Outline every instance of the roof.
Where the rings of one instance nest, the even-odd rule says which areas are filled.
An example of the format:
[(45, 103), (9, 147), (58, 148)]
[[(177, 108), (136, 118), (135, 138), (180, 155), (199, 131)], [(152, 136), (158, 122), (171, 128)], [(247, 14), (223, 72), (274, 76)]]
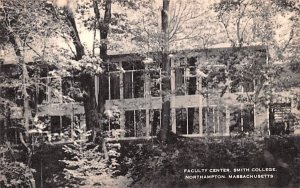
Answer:
[[(234, 49), (231, 47), (229, 43), (222, 43), (224, 44), (219, 44), (206, 49), (200, 48), (191, 49), (177, 50), (173, 50), (168, 53), (171, 54), (178, 54), (182, 55), (192, 53), (210, 52), (215, 51), (225, 51), (230, 49)], [(161, 52), (156, 51), (158, 52), (138, 53), (125, 53), (113, 54), (109, 54), (109, 58), (112, 60), (117, 60), (125, 58), (125, 59), (130, 60), (142, 60), (146, 57), (152, 57), (161, 54)], [(4, 55), (0, 56), (0, 60), (3, 59), (3, 64), (15, 64), (17, 61), (17, 57), (11, 50)], [(262, 45), (251, 45), (249, 46), (245, 46), (241, 47), (242, 49), (261, 50), (266, 50), (267, 48), (266, 46)], [(26, 53), (24, 58), (26, 63), (27, 62), (33, 62), (35, 57), (33, 52), (28, 51), (30, 52)]]
[[(205, 49), (201, 48), (191, 49), (177, 50), (173, 50), (168, 53), (171, 54), (176, 55), (174, 54), (184, 55), (192, 53), (210, 52), (219, 51), (224, 51), (232, 49), (234, 49), (233, 47), (229, 46), (225, 46), (217, 45), (219, 46), (214, 46), (210, 48)], [(130, 60), (130, 59), (135, 60), (141, 60), (145, 58), (146, 57), (153, 57), (153, 56), (161, 54), (161, 52), (151, 52), (147, 53), (131, 53), (115, 54), (109, 55), (109, 56), (111, 60), (119, 60), (124, 58)], [(253, 45), (249, 46), (244, 46), (239, 49), (259, 50), (267, 50), (267, 46), (263, 45)]]

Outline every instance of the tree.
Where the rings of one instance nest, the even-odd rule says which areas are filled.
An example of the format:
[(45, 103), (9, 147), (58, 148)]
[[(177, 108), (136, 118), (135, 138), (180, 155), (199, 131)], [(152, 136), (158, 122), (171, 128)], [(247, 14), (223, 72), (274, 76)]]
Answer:
[[(41, 43), (42, 52), (38, 52), (31, 46), (41, 39), (40, 38), (52, 36), (53, 34), (50, 28), (55, 32), (55, 19), (49, 14), (49, 10), (47, 7), (46, 1), (6, 1), (2, 1), (0, 9), (0, 31), (1, 35), (0, 46), (6, 46), (1, 48), (7, 48), (12, 47), (17, 60), (16, 64), (21, 70), (21, 74), (19, 74), (21, 80), (15, 79), (18, 81), (12, 84), (10, 78), (6, 79), (5, 82), (12, 87), (17, 88), (21, 93), (21, 97), (23, 101), (23, 116), (22, 125), (25, 127), (19, 127), (19, 137), (21, 142), (27, 151), (26, 167), (25, 165), (20, 163), (21, 167), (27, 168), (25, 175), (31, 179), (30, 187), (35, 187), (32, 177), (27, 176), (31, 172), (30, 168), (31, 164), (31, 157), (33, 153), (33, 150), (23, 136), (24, 132), (28, 136), (29, 125), (32, 118), (30, 102), (30, 94), (37, 78), (30, 78), (27, 63), (24, 56), (30, 51), (34, 51), (35, 57), (43, 60), (43, 53), (46, 47)], [(6, 107), (6, 111), (9, 111), (11, 107), (16, 106), (14, 101), (4, 100)], [(10, 113), (5, 114), (6, 119), (10, 119)]]
[[(94, 74), (86, 73), (88, 74), (82, 74), (80, 75), (81, 85), (82, 92), (84, 92), (84, 100), (83, 98), (85, 112), (86, 116), (86, 122), (87, 128), (88, 130), (92, 130), (92, 140), (95, 141), (96, 133), (96, 132), (95, 128), (99, 126), (99, 115), (97, 112), (97, 105), (94, 93)], [(66, 15), (66, 19), (67, 23), (71, 23), (69, 25), (71, 29), (70, 37), (71, 35), (73, 42), (74, 46), (75, 44), (76, 53), (75, 60), (78, 61), (83, 61), (87, 60), (82, 58), (85, 54), (84, 46), (82, 45), (77, 27), (74, 14), (66, 5), (64, 8), (64, 14)]]
[[(104, 111), (105, 100), (107, 100), (108, 93), (107, 89), (101, 89), (103, 88), (107, 88), (106, 81), (108, 76), (108, 72), (120, 68), (109, 62), (108, 55), (108, 50), (116, 51), (116, 47), (114, 48), (113, 42), (121, 38), (126, 38), (130, 32), (130, 28), (128, 16), (126, 10), (132, 10), (136, 11), (140, 7), (144, 6), (144, 1), (137, 2), (125, 1), (113, 1), (109, 0), (103, 1), (92, 0), (94, 1), (83, 1), (84, 5), (79, 3), (81, 9), (77, 12), (83, 16), (88, 15), (86, 19), (83, 17), (83, 21), (86, 28), (93, 31), (93, 44), (92, 55), (93, 57), (98, 56), (101, 58), (104, 72), (103, 74), (99, 75), (99, 82), (97, 87), (100, 88), (97, 98), (99, 100), (95, 101), (95, 97), (94, 92), (95, 91), (93, 78), (90, 78), (88, 84), (85, 83), (84, 85), (89, 85), (90, 88), (88, 93), (89, 103), (93, 110), (89, 110), (88, 106), (86, 106), (86, 110), (87, 124), (92, 127), (96, 126), (100, 134), (103, 129), (104, 115), (103, 117)], [(111, 6), (115, 6), (120, 7), (121, 11), (114, 11)], [(96, 52), (99, 48), (99, 53), (97, 56)], [(92, 8), (92, 16), (89, 8)], [(99, 12), (103, 10), (103, 13)], [(94, 119), (91, 121), (88, 119)], [(97, 38), (97, 33), (99, 35)]]
[(65, 180), (61, 186), (67, 186), (74, 187), (78, 186), (87, 187), (99, 186), (104, 187), (128, 187), (132, 181), (128, 176), (117, 176), (119, 164), (115, 158), (120, 157), (120, 154), (116, 148), (120, 148), (120, 143), (112, 144), (114, 148), (111, 149), (109, 153), (110, 155), (111, 161), (108, 163), (103, 155), (99, 146), (89, 143), (84, 143), (86, 144), (67, 145), (63, 147), (65, 154), (71, 158), (69, 159), (61, 160), (66, 166), (63, 173), (64, 175), (64, 180)]
[(52, 19), (47, 13), (47, 8), (42, 2), (38, 1), (33, 1), (29, 2), (25, 1), (4, 1), (1, 10), (1, 33), (4, 37), (1, 41), (2, 45), (10, 44), (13, 48), (16, 55), (18, 59), (18, 64), (22, 70), (22, 93), (24, 101), (24, 125), (27, 131), (28, 130), (30, 117), (29, 96), (28, 91), (29, 87), (32, 83), (29, 78), (26, 63), (24, 59), (25, 53), (29, 50), (33, 50), (31, 44), (35, 42), (37, 38), (43, 36), (47, 35), (51, 35), (51, 33), (46, 31), (49, 25), (53, 24)]
[[(219, 22), (223, 27), (223, 30), (226, 34), (227, 41), (229, 41), (233, 47), (241, 47), (245, 45), (257, 44), (257, 43), (268, 46), (273, 59), (277, 61), (284, 52), (294, 38), (295, 20), (296, 15), (291, 13), (276, 6), (280, 1), (267, 1), (263, 3), (255, 0), (239, 0), (237, 1), (224, 1), (216, 2), (213, 6), (214, 11), (217, 13), (217, 18)], [(274, 53), (271, 51), (277, 51)]]
[(169, 44), (168, 37), (168, 32), (169, 26), (168, 28), (169, 16), (169, 5), (170, 1), (168, 0), (163, 0), (163, 7), (161, 13), (162, 21), (161, 26), (162, 24), (162, 38), (163, 42), (162, 49), (162, 70), (163, 74), (162, 83), (162, 92), (163, 90), (162, 97), (162, 124), (159, 137), (163, 144), (166, 143), (167, 139), (168, 139), (167, 135), (170, 131), (170, 101), (171, 81), (170, 83), (171, 70), (171, 66), (168, 57)]
[(172, 49), (176, 49), (180, 47), (186, 48), (190, 48), (189, 44), (191, 44), (193, 40), (202, 40), (202, 45), (196, 44), (197, 47), (206, 48), (212, 43), (211, 38), (213, 34), (211, 28), (207, 29), (200, 29), (205, 19), (202, 19), (207, 12), (201, 10), (203, 3), (194, 0), (192, 4), (186, 1), (181, 0), (175, 2), (167, 1), (163, 1), (163, 5), (161, 8), (161, 24), (157, 25), (157, 8), (151, 3), (144, 11), (144, 16), (135, 23), (139, 23), (138, 27), (134, 29), (134, 37), (133, 39), (146, 55), (149, 56), (150, 52), (155, 52), (158, 54), (155, 58), (162, 67), (162, 96), (163, 100), (162, 115), (162, 126), (159, 137), (164, 144), (168, 139), (167, 135), (171, 132), (170, 123), (170, 103), (171, 89), (170, 82), (171, 68), (169, 56)]
[[(293, 59), (293, 55), (296, 49), (294, 43), (297, 36), (296, 32), (297, 22), (297, 16), (294, 8), (287, 8), (283, 9), (281, 5), (290, 5), (284, 7), (298, 7), (293, 1), (267, 1), (263, 2), (254, 0), (240, 0), (238, 1), (220, 1), (215, 3), (213, 7), (219, 21), (223, 27), (223, 30), (226, 34), (226, 38), (234, 48), (234, 49), (240, 53), (243, 47), (249, 45), (264, 45), (267, 53), (267, 64), (259, 68), (256, 66), (251, 66), (252, 63), (248, 63), (243, 65), (243, 61), (251, 57), (251, 53), (247, 54), (242, 60), (234, 61), (235, 58), (227, 61), (230, 65), (228, 72), (234, 73), (234, 78), (231, 80), (233, 84), (239, 83), (245, 81), (245, 75), (250, 79), (257, 79), (254, 98), (247, 95), (248, 100), (257, 106), (262, 106), (268, 110), (271, 103), (272, 104), (277, 94), (273, 92), (287, 88), (283, 85), (289, 85), (292, 81), (286, 81), (284, 74), (285, 74), (287, 65), (279, 65), (276, 63), (285, 63), (290, 61)], [(240, 97), (242, 103), (245, 97)]]
[[(105, 101), (108, 94), (107, 90), (100, 90), (99, 94), (95, 94), (95, 84), (99, 84), (98, 88), (106, 88), (105, 82), (107, 75), (107, 69), (109, 64), (108, 59), (108, 36), (110, 32), (110, 25), (116, 26), (119, 24), (119, 20), (126, 20), (126, 16), (122, 13), (112, 13), (112, 1), (108, 0), (103, 2), (101, 1), (94, 0), (92, 1), (79, 1), (74, 3), (79, 7), (74, 11), (71, 10), (69, 3), (62, 5), (63, 14), (62, 18), (68, 25), (70, 29), (70, 33), (68, 33), (72, 40), (75, 47), (75, 61), (83, 62), (85, 61), (84, 57), (97, 58), (101, 58), (102, 65), (101, 66), (102, 72), (97, 74), (99, 77), (99, 83), (95, 83), (94, 76), (96, 74), (83, 74), (78, 72), (81, 82), (81, 89), (84, 94), (84, 104), (87, 128), (93, 132), (92, 140), (95, 141), (97, 131), (101, 135), (101, 131), (103, 128), (103, 117)], [(87, 29), (93, 31), (93, 45), (91, 53), (86, 53), (87, 49), (82, 44), (78, 27), (81, 21)], [(136, 3), (124, 3), (124, 6), (134, 7)], [(125, 32), (117, 28), (115, 31), (123, 33)], [(115, 4), (122, 4), (118, 0)], [(97, 49), (100, 49), (98, 54), (96, 53)], [(99, 12), (103, 10), (103, 15)], [(96, 37), (99, 32), (99, 38)]]

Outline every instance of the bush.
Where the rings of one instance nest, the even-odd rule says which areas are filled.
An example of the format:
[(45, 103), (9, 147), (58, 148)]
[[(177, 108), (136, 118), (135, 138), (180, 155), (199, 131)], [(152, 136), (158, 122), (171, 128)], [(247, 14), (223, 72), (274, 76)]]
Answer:
[[(78, 144), (68, 145), (64, 146), (64, 150), (66, 154), (72, 156), (70, 159), (66, 159), (61, 161), (65, 164), (64, 175), (64, 186), (71, 187), (126, 187), (130, 184), (130, 179), (126, 176), (115, 176), (116, 170), (118, 165), (115, 160), (107, 161), (104, 159), (103, 154), (99, 148), (100, 146), (89, 143), (85, 144)], [(112, 157), (118, 156), (118, 152), (110, 149), (109, 155)]]
[[(9, 158), (5, 156), (0, 158), (0, 187), (13, 187), (11, 188), (18, 187), (31, 187), (34, 182), (33, 174), (34, 170), (25, 165), (24, 163), (10, 160)], [(4, 149), (2, 148), (0, 148), (0, 149)]]
[[(129, 171), (133, 180), (131, 187), (187, 187), (210, 186), (253, 186), (264, 187), (277, 186), (281, 187), (286, 186), (300, 186), (300, 178), (300, 145), (299, 138), (295, 137), (280, 137), (276, 136), (264, 139), (254, 139), (253, 137), (231, 138), (181, 138), (175, 143), (164, 146), (156, 145), (152, 142), (148, 142), (144, 141), (139, 143), (133, 142), (121, 142), (121, 154), (118, 160), (121, 165), (120, 172), (125, 174)], [(255, 167), (263, 168), (267, 167), (276, 168), (278, 171), (274, 174), (276, 178), (270, 179), (228, 179), (224, 180), (210, 179), (185, 180), (183, 170), (186, 169), (217, 168), (253, 168)]]

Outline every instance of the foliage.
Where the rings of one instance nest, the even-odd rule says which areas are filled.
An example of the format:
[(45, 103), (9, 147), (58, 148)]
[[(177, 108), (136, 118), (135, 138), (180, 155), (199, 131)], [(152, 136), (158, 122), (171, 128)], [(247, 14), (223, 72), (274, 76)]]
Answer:
[(253, 168), (257, 167), (261, 168), (268, 167), (276, 168), (278, 170), (275, 175), (275, 178), (270, 180), (255, 180), (255, 184), (260, 187), (267, 186), (280, 186), (282, 187), (299, 185), (299, 159), (300, 153), (299, 142), (299, 138), (295, 137), (280, 137), (274, 136), (264, 140), (257, 138), (250, 137), (236, 138), (210, 138), (200, 139), (180, 138), (178, 142), (165, 146), (159, 146), (155, 145), (151, 142), (122, 142), (120, 161), (122, 161), (121, 166), (121, 172), (125, 173), (129, 170), (134, 181), (131, 187), (186, 187), (209, 186), (217, 187), (222, 186), (248, 186), (252, 185), (253, 181), (236, 179), (234, 181), (228, 180), (210, 180), (200, 179), (193, 181), (185, 180), (183, 171), (184, 169), (219, 168)]
[[(127, 187), (131, 181), (125, 176), (114, 176), (114, 173), (116, 173), (116, 161), (111, 159), (110, 163), (103, 159), (103, 154), (99, 149), (99, 147), (89, 143), (85, 144), (80, 144), (68, 145), (64, 146), (65, 153), (73, 157), (69, 160), (66, 159), (61, 161), (67, 166), (64, 170), (64, 177), (66, 184), (63, 186), (74, 187)], [(109, 154), (111, 157), (119, 155), (114, 150), (110, 150)]]
[(104, 124), (105, 128), (104, 129), (106, 134), (105, 137), (115, 138), (119, 138), (122, 136), (124, 136), (125, 131), (120, 128), (120, 111), (117, 106), (115, 106), (110, 110), (108, 110), (108, 109), (104, 111), (105, 118), (104, 120)]
[(1, 155), (6, 156), (0, 158), (0, 187), (31, 187), (33, 182), (33, 174), (36, 170), (30, 169), (25, 163), (21, 162), (10, 160), (8, 156), (4, 155), (3, 151), (11, 149), (11, 148), (0, 147), (0, 151)]
[(217, 19), (223, 28), (222, 33), (226, 33), (226, 37), (232, 46), (241, 46), (255, 44), (259, 43), (268, 46), (268, 48), (272, 62), (285, 62), (292, 57), (293, 51), (298, 48), (292, 43), (297, 43), (296, 37), (299, 35), (297, 31), (298, 26), (297, 21), (299, 12), (290, 10), (289, 6), (297, 4), (295, 2), (291, 1), (285, 4), (284, 1), (277, 1), (270, 0), (263, 2), (255, 0), (248, 0), (228, 1), (220, 0), (222, 1), (215, 2), (212, 8), (217, 15)]
[(36, 40), (38, 36), (49, 36), (54, 34), (49, 30), (50, 28), (55, 29), (54, 26), (55, 26), (53, 18), (47, 5), (46, 1), (39, 1), (35, 0), (29, 1), (23, 1), (25, 0), (17, 1), (13, 0), (13, 1), (4, 0), (2, 3), (1, 12), (0, 22), (1, 24), (1, 28), (0, 32), (4, 38), (2, 38), (1, 43), (6, 43), (10, 42), (10, 36), (13, 35), (19, 38), (28, 45), (30, 45), (26, 47), (29, 47), (32, 42)]
[[(299, 168), (299, 147), (293, 139), (271, 139), (264, 145), (258, 141), (244, 138), (240, 140), (188, 140), (182, 139), (178, 143), (164, 147), (154, 147), (150, 144), (129, 146), (122, 147), (117, 149), (127, 153), (119, 153), (113, 149), (108, 153), (114, 158), (109, 162), (105, 161), (98, 147), (82, 144), (66, 146), (64, 151), (72, 156), (72, 160), (66, 159), (62, 161), (66, 167), (64, 174), (67, 182), (65, 186), (126, 186), (130, 181), (128, 177), (122, 176), (116, 181), (116, 174), (127, 174), (123, 168), (130, 168), (135, 186), (149, 185), (154, 186), (189, 185), (182, 179), (181, 168), (216, 167), (260, 166), (269, 165), (267, 159), (282, 158), (282, 160), (269, 160), (285, 170), (288, 177), (292, 184), (300, 181), (298, 176), (299, 172), (293, 168), (289, 171), (286, 166)], [(296, 27), (299, 21), (295, 15), (300, 5), (290, 0), (277, 0), (273, 2), (280, 7), (274, 7), (271, 1), (264, 2), (253, 0), (226, 1), (222, 0), (214, 5), (214, 14), (211, 10), (198, 12), (203, 4), (186, 1), (177, 1), (171, 6), (170, 19), (169, 42), (173, 44), (174, 48), (183, 47), (190, 47), (189, 42), (181, 43), (181, 41), (201, 41), (200, 47), (206, 48), (215, 43), (223, 41), (230, 41), (232, 46), (242, 46), (256, 42), (271, 45), (274, 50), (273, 54), (276, 60), (287, 60), (292, 63), (293, 67), (297, 67), (298, 61), (298, 51), (294, 48), (290, 50), (290, 44), (296, 44), (292, 39), (299, 34)], [(95, 53), (84, 55), (80, 61), (74, 60), (73, 48), (70, 47), (69, 51), (47, 43), (46, 39), (57, 36), (58, 31), (68, 43), (71, 38), (64, 35), (74, 32), (69, 24), (65, 12), (69, 7), (59, 8), (53, 11), (51, 3), (37, 0), (28, 1), (4, 0), (1, 7), (0, 24), (0, 39), (1, 45), (17, 45), (16, 53), (20, 50), (34, 52), (37, 59), (55, 66), (56, 70), (52, 71), (53, 75), (66, 76), (81, 75), (82, 87), (86, 87), (88, 83), (94, 87), (85, 76), (91, 76), (103, 73), (102, 60), (94, 57)], [(94, 39), (94, 48), (99, 48), (104, 42), (109, 44), (111, 50), (120, 51), (125, 49), (117, 46), (117, 41), (125, 42), (131, 36), (135, 42), (147, 51), (153, 50), (160, 50), (162, 37), (157, 20), (158, 8), (147, 2), (119, 1), (113, 1), (116, 8), (112, 15), (109, 32), (115, 36), (108, 43), (108, 39), (100, 41)], [(238, 56), (222, 56), (221, 62), (230, 62), (230, 69), (227, 73), (236, 76), (231, 78), (236, 86), (239, 81), (259, 80), (267, 81), (269, 76), (278, 76), (281, 69), (273, 70), (264, 67), (246, 63), (251, 61), (251, 55), (243, 59)], [(17, 175), (28, 175), (28, 168), (21, 163), (2, 160), (0, 164), (2, 186), (14, 186), (26, 184), (26, 178), (17, 179)], [(80, 6), (73, 12), (88, 30), (94, 30), (101, 32), (100, 28), (103, 18), (99, 23), (95, 22), (96, 16), (91, 15), (93, 6), (92, 1), (82, 1)], [(44, 141), (39, 137), (45, 127), (43, 122), (33, 122), (31, 133), (37, 135), (31, 139), (33, 147), (39, 147)], [(206, 74), (200, 71), (199, 74), (226, 86), (224, 70), (219, 70)], [(30, 88), (34, 85), (36, 80), (27, 78), (27, 82), (20, 85), (20, 76), (19, 83), (8, 80), (8, 83), (20, 88)], [(106, 111), (106, 115), (112, 119), (114, 125), (118, 125), (119, 117), (118, 111)], [(137, 16), (131, 23), (127, 20), (129, 16), (128, 12), (136, 12), (143, 9), (144, 17)], [(104, 6), (103, 1), (93, 1), (99, 3), (100, 12), (104, 12)], [(287, 26), (277, 23), (283, 20), (278, 18), (283, 18), (288, 22)], [(33, 48), (37, 42), (43, 43), (38, 49)], [(267, 101), (268, 93), (264, 97), (256, 100)], [(123, 166), (119, 166), (117, 159), (122, 159), (123, 156), (125, 160), (120, 162)], [(224, 29), (223, 31), (214, 19), (218, 20)], [(109, 133), (114, 137), (118, 137), (120, 133)], [(83, 92), (75, 88), (74, 92), (82, 94)], [(25, 91), (22, 97), (28, 97)], [(126, 10), (126, 14), (118, 10)], [(28, 70), (23, 69), (23, 75)], [(289, 155), (284, 154), (288, 149)], [(208, 182), (201, 181), (200, 185)], [(55, 50), (60, 52), (54, 55)], [(74, 45), (78, 42), (74, 40)], [(12, 38), (17, 41), (13, 42)]]

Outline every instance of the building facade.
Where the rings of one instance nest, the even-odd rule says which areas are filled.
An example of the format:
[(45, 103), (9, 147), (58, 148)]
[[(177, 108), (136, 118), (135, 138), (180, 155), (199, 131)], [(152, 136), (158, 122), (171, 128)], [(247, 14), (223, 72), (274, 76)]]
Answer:
[[(172, 132), (185, 136), (227, 136), (231, 133), (241, 131), (246, 132), (250, 132), (258, 127), (268, 129), (268, 109), (261, 106), (257, 106), (255, 99), (262, 95), (262, 90), (267, 89), (266, 83), (256, 71), (263, 70), (263, 67), (267, 66), (267, 52), (265, 47), (261, 46), (253, 46), (239, 49), (227, 48), (217, 48), (202, 50), (190, 50), (174, 52), (169, 55), (169, 62), (171, 65), (171, 91), (162, 91), (162, 85), (161, 80), (164, 75), (160, 67), (160, 54), (152, 53), (148, 54), (148, 60), (141, 56), (134, 54), (115, 55), (110, 57), (110, 63), (115, 65), (118, 68), (110, 72), (106, 80), (107, 87), (101, 88), (96, 88), (96, 92), (107, 96), (105, 106), (109, 121), (106, 122), (106, 130), (112, 133), (116, 130), (121, 130), (119, 136), (129, 138), (143, 137), (148, 138), (157, 135), (161, 125), (162, 92), (167, 92), (170, 99)], [(243, 71), (243, 66), (248, 69)], [(240, 66), (240, 70), (236, 70), (238, 66)], [(150, 58), (153, 62), (149, 63)], [(117, 135), (109, 135), (113, 137)]]
[(71, 141), (85, 139), (83, 132), (85, 132), (85, 122), (84, 109), (82, 103), (68, 100), (68, 94), (70, 89), (75, 84), (74, 79), (70, 78), (52, 77), (48, 75), (49, 69), (43, 66), (30, 68), (29, 64), (27, 68), (30, 79), (26, 85), (28, 95), (29, 123), (29, 127), (24, 127), (24, 103), (22, 89), (21, 85), (24, 85), (20, 79), (22, 72), (21, 68), (16, 64), (2, 64), (0, 67), (0, 79), (1, 83), (0, 92), (1, 105), (0, 128), (0, 141), (9, 141), (12, 143), (19, 143), (19, 133), (25, 131), (31, 135), (35, 135), (38, 137), (43, 137), (50, 142)]
[[(259, 132), (263, 135), (268, 134), (284, 134), (287, 129), (295, 124), (298, 119), (292, 116), (297, 106), (290, 96), (274, 98), (270, 86), (270, 80), (267, 75), (268, 63), (268, 54), (265, 46), (249, 46), (241, 48), (218, 48), (187, 50), (171, 52), (168, 57), (171, 68), (170, 80), (171, 84), (171, 91), (162, 90), (162, 78), (166, 75), (161, 68), (161, 53), (135, 54), (126, 54), (110, 55), (107, 69), (103, 75), (99, 77), (95, 76), (95, 95), (97, 103), (99, 96), (105, 99), (104, 125), (103, 130), (109, 139), (124, 139), (151, 138), (157, 135), (161, 127), (162, 95), (165, 91), (170, 101), (171, 113), (171, 131), (179, 135), (189, 137), (218, 136), (227, 136), (235, 134)], [(48, 137), (48, 141), (65, 141), (84, 140), (86, 136), (85, 113), (82, 103), (71, 100), (72, 90), (78, 87), (78, 83), (74, 77), (65, 78), (49, 76), (47, 67), (29, 73), (30, 77), (35, 78), (34, 74), (39, 74), (30, 93), (29, 103), (31, 116), (36, 118), (30, 120), (31, 127), (26, 128), (33, 134), (43, 134)], [(1, 85), (1, 100), (6, 98), (13, 102), (13, 106), (8, 107), (9, 103), (2, 101), (1, 105), (0, 128), (1, 132), (0, 137), (3, 141), (8, 138), (18, 141), (18, 130), (23, 123), (23, 107), (24, 103), (18, 85), (13, 86), (9, 85)], [(21, 72), (17, 65), (7, 65), (1, 65), (0, 77), (2, 83), (19, 79)], [(37, 131), (35, 125), (47, 125), (42, 131)]]

